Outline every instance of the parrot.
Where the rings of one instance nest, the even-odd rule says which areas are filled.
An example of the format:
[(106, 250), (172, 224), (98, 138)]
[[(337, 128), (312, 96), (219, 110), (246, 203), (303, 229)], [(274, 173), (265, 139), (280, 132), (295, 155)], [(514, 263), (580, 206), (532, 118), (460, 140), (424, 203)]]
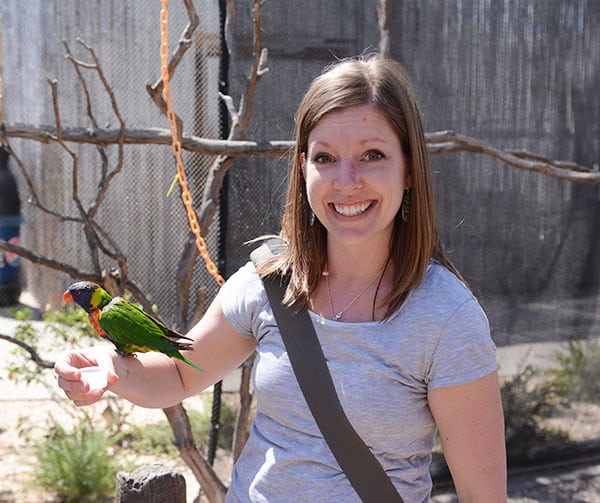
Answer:
[(76, 303), (86, 311), (90, 322), (96, 333), (114, 344), (118, 353), (124, 355), (130, 355), (136, 352), (146, 352), (155, 351), (180, 360), (198, 370), (203, 371), (201, 367), (180, 353), (180, 350), (192, 350), (191, 339), (169, 328), (162, 322), (146, 313), (138, 306), (120, 297), (113, 297), (98, 284), (87, 281), (81, 281), (71, 284), (63, 295), (63, 301)]

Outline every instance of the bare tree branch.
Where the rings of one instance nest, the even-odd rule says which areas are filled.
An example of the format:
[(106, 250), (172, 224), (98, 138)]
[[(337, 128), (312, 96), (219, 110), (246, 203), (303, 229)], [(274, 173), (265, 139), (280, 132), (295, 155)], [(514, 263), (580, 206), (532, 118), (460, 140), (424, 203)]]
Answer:
[(82, 280), (97, 281), (101, 279), (101, 276), (95, 273), (86, 272), (70, 265), (35, 253), (26, 248), (12, 244), (4, 240), (0, 239), (0, 250), (11, 252), (31, 262), (56, 270), (64, 272), (74, 277), (81, 278)]
[(482, 154), (499, 160), (508, 165), (522, 170), (538, 172), (556, 178), (581, 183), (600, 183), (600, 171), (587, 169), (574, 163), (567, 163), (560, 161), (554, 161), (522, 151), (517, 152), (504, 150), (488, 145), (479, 140), (450, 131), (443, 131), (426, 134), (429, 154), (436, 154), (462, 152), (472, 152)]
[[(261, 49), (262, 40), (261, 16), (262, 0), (254, 0), (253, 15), (254, 13), (253, 54), (252, 65), (247, 89), (240, 100), (239, 109), (235, 109), (232, 98), (224, 97), (230, 115), (231, 125), (227, 142), (237, 141), (245, 136), (250, 120), (256, 87), (260, 77), (266, 73), (266, 62), (267, 52)], [(198, 215), (198, 223), (205, 236), (214, 218), (218, 205), (219, 196), (225, 176), (235, 161), (235, 157), (227, 155), (219, 155), (212, 164), (207, 178), (202, 198), (202, 202)], [(199, 254), (195, 242), (195, 237), (190, 234), (180, 258), (177, 274), (178, 292), (189, 291), (194, 267)], [(185, 302), (179, 302), (180, 310), (176, 316), (177, 324), (184, 326), (189, 325), (189, 314), (183, 310)], [(227, 1), (227, 20), (232, 19), (235, 15), (234, 2)], [(229, 20), (226, 24), (226, 29), (231, 28), (232, 24)], [(225, 38), (231, 41), (231, 34), (225, 33)], [(287, 142), (286, 154), (290, 144)], [(235, 59), (233, 52), (230, 59)]]
[[(499, 149), (474, 138), (448, 131), (425, 133), (430, 155), (464, 152), (471, 152), (489, 156), (518, 169), (535, 171), (548, 176), (578, 183), (600, 183), (600, 173), (597, 166), (592, 168), (568, 161), (554, 160), (535, 154), (523, 151)], [(182, 148), (191, 152), (203, 154), (250, 158), (258, 157), (265, 158), (284, 158), (291, 154), (293, 147), (293, 141), (271, 141), (259, 142), (244, 140), (217, 140), (202, 138), (184, 134), (182, 138)], [(63, 128), (62, 140), (77, 143), (97, 143), (103, 145), (118, 143), (119, 130), (111, 129), (96, 129), (80, 128)], [(52, 126), (13, 124), (7, 124), (0, 132), (0, 139), (13, 138), (23, 138), (46, 143), (56, 140), (56, 128)], [(171, 145), (171, 136), (169, 130), (156, 128), (128, 129), (124, 132), (123, 144), (150, 144)]]
[(106, 77), (94, 50), (80, 39), (77, 39), (78, 43), (87, 49), (94, 62), (93, 68), (96, 72), (106, 91), (109, 97), (112, 109), (120, 125), (118, 141), (118, 158), (115, 166), (111, 172), (107, 173), (104, 170), (99, 190), (96, 195), (96, 199), (88, 211), (89, 218), (93, 218), (106, 195), (108, 189), (113, 178), (121, 171), (123, 166), (124, 150), (123, 138), (126, 126), (119, 109), (115, 95)]
[[(95, 118), (93, 111), (91, 96), (87, 82), (79, 68), (88, 68), (91, 66), (74, 58), (67, 43), (64, 39), (63, 44), (67, 52), (66, 56), (73, 64), (73, 68), (78, 78), (86, 100), (86, 111), (92, 127), (97, 128), (98, 124)], [(101, 145), (97, 145), (97, 150), (101, 159), (101, 168), (102, 176), (105, 177), (108, 169), (108, 158), (104, 150)]]
[[(255, 157), (278, 158), (287, 156), (294, 142), (286, 141), (266, 141), (262, 142), (250, 141), (210, 139), (195, 136), (184, 133), (180, 138), (183, 150), (199, 154), (233, 156), (231, 157)], [(63, 141), (84, 144), (97, 144), (105, 146), (118, 143), (119, 139), (119, 129), (103, 128), (65, 127), (62, 132)], [(0, 140), (12, 138), (21, 138), (46, 143), (55, 142), (57, 133), (56, 127), (48, 125), (32, 125), (16, 123), (12, 124), (8, 123), (0, 128)], [(171, 146), (172, 140), (170, 130), (163, 128), (127, 128), (124, 133), (123, 144), (147, 144)]]
[(250, 419), (251, 406), (253, 399), (253, 395), (251, 391), (251, 375), (255, 357), (255, 353), (242, 364), (241, 378), (239, 387), (240, 403), (240, 408), (238, 412), (232, 445), (232, 452), (234, 464), (237, 461), (247, 440), (247, 426)]
[(389, 27), (389, 21), (391, 17), (389, 14), (390, 5), (387, 0), (380, 0), (376, 8), (380, 38), (379, 47), (379, 54), (386, 56), (390, 53), (390, 40), (389, 36), (390, 32)]
[(0, 339), (7, 341), (11, 343), (19, 346), (24, 349), (30, 354), (31, 358), (39, 367), (43, 368), (50, 369), (54, 367), (54, 362), (49, 361), (41, 358), (35, 349), (26, 343), (22, 341), (11, 336), (0, 333)]
[(16, 153), (12, 148), (9, 141), (5, 139), (3, 145), (15, 161), (25, 181), (30, 192), (31, 196), (28, 202), (44, 213), (54, 217), (61, 221), (67, 221), (83, 223), (83, 220), (79, 218), (67, 216), (50, 209), (42, 203), (34, 184), (25, 165)]
[[(182, 0), (185, 6), (189, 21), (180, 37), (177, 48), (171, 57), (168, 64), (168, 74), (172, 78), (180, 62), (187, 51), (191, 47), (193, 39), (193, 35), (199, 24), (199, 19), (193, 5), (192, 0)], [(163, 93), (164, 83), (160, 77), (154, 85), (147, 84), (146, 89), (151, 98), (159, 109), (162, 114), (166, 116), (167, 112), (167, 106), (163, 97)], [(180, 127), (180, 122), (178, 122), (178, 131)]]
[(211, 466), (200, 454), (195, 443), (188, 416), (181, 403), (175, 406), (163, 409), (175, 436), (175, 444), (178, 448), (182, 458), (195, 475), (208, 499), (212, 503), (224, 503), (226, 494), (226, 487), (216, 474)]

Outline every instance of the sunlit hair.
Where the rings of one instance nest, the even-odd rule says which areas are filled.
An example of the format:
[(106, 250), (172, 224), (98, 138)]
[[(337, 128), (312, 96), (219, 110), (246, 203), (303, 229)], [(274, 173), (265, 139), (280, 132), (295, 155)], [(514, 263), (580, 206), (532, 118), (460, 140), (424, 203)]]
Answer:
[(429, 259), (435, 258), (458, 274), (452, 265), (446, 258), (441, 247), (435, 223), (434, 197), (424, 134), (412, 84), (403, 67), (393, 60), (376, 55), (372, 55), (343, 60), (329, 67), (312, 82), (299, 106), (296, 117), (295, 144), (282, 223), (282, 236), (288, 243), (287, 251), (259, 271), (262, 275), (277, 269), (290, 274), (290, 282), (285, 300), (289, 303), (299, 302), (301, 306), (318, 285), (326, 265), (327, 255), (327, 242), (326, 229), (317, 221), (312, 225), (301, 161), (302, 155), (307, 153), (309, 135), (321, 119), (330, 112), (350, 107), (367, 104), (375, 107), (385, 115), (400, 141), (412, 182), (412, 202), (408, 222), (403, 222), (399, 213), (396, 217), (389, 247), (388, 267), (393, 269), (393, 285), (389, 298), (378, 300), (387, 305), (386, 318), (395, 312), (411, 290), (422, 281)]

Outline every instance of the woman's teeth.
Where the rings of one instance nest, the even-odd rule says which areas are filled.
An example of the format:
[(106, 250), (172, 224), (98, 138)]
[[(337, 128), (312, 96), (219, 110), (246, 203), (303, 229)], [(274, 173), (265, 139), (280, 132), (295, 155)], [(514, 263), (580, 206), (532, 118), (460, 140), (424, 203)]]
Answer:
[(335, 204), (333, 205), (336, 212), (344, 216), (355, 216), (364, 212), (371, 206), (371, 202), (365, 202), (360, 204), (348, 205), (341, 205)]

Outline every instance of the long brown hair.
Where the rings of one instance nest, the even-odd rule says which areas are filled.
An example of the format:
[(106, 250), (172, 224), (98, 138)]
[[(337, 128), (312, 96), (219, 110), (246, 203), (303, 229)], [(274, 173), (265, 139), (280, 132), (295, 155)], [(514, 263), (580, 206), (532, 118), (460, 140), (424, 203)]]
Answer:
[(372, 55), (343, 60), (329, 67), (313, 81), (300, 103), (296, 117), (295, 144), (282, 223), (281, 235), (288, 244), (286, 251), (258, 270), (261, 275), (277, 270), (290, 274), (290, 281), (285, 300), (289, 303), (305, 304), (309, 295), (317, 288), (327, 262), (327, 230), (317, 221), (311, 225), (311, 210), (308, 202), (301, 158), (307, 152), (309, 135), (321, 118), (332, 111), (368, 103), (383, 112), (399, 138), (412, 180), (411, 207), (408, 221), (404, 222), (399, 213), (396, 217), (390, 242), (388, 264), (393, 268), (393, 283), (391, 292), (385, 300), (387, 305), (386, 318), (395, 312), (411, 290), (421, 282), (429, 260), (433, 257), (461, 277), (443, 253), (435, 223), (434, 197), (425, 138), (412, 84), (404, 68), (394, 60), (377, 55)]

